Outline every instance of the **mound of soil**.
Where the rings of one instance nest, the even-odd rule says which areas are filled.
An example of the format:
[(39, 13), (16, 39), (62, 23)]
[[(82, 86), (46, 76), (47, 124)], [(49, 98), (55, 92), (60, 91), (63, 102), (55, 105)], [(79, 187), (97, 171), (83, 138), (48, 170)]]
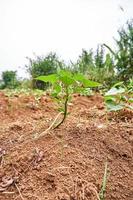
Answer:
[[(44, 96), (37, 100), (32, 96), (27, 97), (23, 95), (16, 97), (8, 98), (2, 93), (0, 93), (0, 145), (0, 200), (88, 200), (98, 200), (98, 195), (101, 189), (104, 172), (105, 164), (108, 163), (108, 172), (106, 194), (106, 200), (132, 200), (133, 198), (133, 137), (133, 113), (128, 111), (119, 112), (119, 115), (106, 114), (102, 97), (98, 95), (91, 97), (82, 97), (75, 94), (69, 107), (70, 113), (64, 123), (59, 128), (45, 132), (57, 115), (57, 107), (49, 96)], [(43, 133), (44, 135), (38, 138), (38, 135)]]

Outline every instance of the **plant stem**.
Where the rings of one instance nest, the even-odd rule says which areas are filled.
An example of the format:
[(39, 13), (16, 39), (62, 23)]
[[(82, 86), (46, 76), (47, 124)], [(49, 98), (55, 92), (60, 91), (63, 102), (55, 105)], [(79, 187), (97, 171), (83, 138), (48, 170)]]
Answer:
[(60, 123), (56, 125), (54, 129), (59, 127), (65, 120), (67, 115), (67, 110), (69, 97), (68, 87), (66, 87), (66, 95), (64, 104), (64, 108), (63, 119), (60, 121), (62, 122), (58, 122)]

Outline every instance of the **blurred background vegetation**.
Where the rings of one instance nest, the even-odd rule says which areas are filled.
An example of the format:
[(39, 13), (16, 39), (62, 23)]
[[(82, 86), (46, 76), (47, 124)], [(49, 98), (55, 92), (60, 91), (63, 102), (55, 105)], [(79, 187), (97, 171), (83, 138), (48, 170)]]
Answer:
[(114, 50), (106, 44), (98, 45), (96, 51), (92, 49), (88, 50), (83, 49), (76, 62), (71, 62), (67, 64), (56, 55), (58, 54), (51, 52), (45, 56), (35, 56), (34, 59), (27, 57), (28, 61), (28, 65), (25, 66), (30, 76), (30, 79), (18, 80), (16, 71), (3, 71), (1, 80), (0, 81), (0, 89), (4, 89), (7, 88), (12, 89), (17, 88), (24, 88), (39, 89), (43, 90), (47, 88), (49, 84), (47, 84), (34, 79), (41, 75), (47, 75), (55, 73), (60, 69), (68, 69), (75, 73), (81, 73), (85, 75), (89, 79), (102, 83), (103, 87), (109, 88), (110, 87), (117, 82), (122, 81), (126, 84), (133, 79), (133, 18), (127, 22), (125, 26), (124, 26), (118, 30), (118, 35), (119, 35), (118, 39), (114, 39), (116, 46)]

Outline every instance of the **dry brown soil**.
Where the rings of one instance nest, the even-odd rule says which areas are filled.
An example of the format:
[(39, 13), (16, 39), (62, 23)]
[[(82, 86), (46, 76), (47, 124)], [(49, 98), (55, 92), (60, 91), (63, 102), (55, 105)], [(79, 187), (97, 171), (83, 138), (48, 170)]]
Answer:
[[(108, 178), (106, 192), (106, 200), (133, 200), (133, 113), (127, 110), (119, 112), (118, 114), (110, 114), (106, 115), (105, 109), (102, 97), (99, 94), (92, 97), (82, 97), (75, 94), (69, 108), (70, 113), (64, 123), (57, 129), (44, 132), (50, 125), (58, 113), (55, 103), (51, 100), (49, 96), (44, 96), (37, 102), (33, 96), (28, 96), (23, 95), (10, 98), (0, 92), (0, 200), (98, 200), (98, 194), (101, 188), (106, 160), (108, 164)], [(44, 136), (37, 138), (36, 137), (43, 132)]]

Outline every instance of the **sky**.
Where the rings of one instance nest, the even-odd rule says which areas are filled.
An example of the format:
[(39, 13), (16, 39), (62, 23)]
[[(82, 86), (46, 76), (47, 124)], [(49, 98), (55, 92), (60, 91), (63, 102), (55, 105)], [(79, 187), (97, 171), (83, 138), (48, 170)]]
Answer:
[(98, 44), (106, 43), (111, 46), (115, 45), (113, 37), (117, 37), (117, 31), (121, 26), (125, 24), (127, 20), (133, 18), (133, 0), (0, 0), (0, 72), (7, 70), (18, 70), (18, 77), (28, 77), (28, 75), (24, 68), (25, 64), (28, 62), (26, 58), (27, 56), (33, 58), (34, 53), (37, 55), (45, 55), (51, 51), (55, 52), (63, 59), (67, 62), (70, 60), (75, 61), (84, 49), (88, 50), (92, 48), (96, 49)]

